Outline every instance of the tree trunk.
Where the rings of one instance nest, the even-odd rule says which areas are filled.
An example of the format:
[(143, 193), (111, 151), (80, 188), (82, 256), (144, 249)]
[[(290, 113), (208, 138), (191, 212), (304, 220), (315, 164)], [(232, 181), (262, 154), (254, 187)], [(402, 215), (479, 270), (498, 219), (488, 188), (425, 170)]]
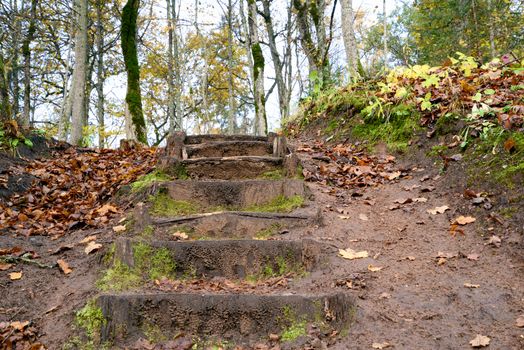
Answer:
[(259, 40), (257, 22), (257, 9), (255, 0), (248, 0), (248, 22), (251, 52), (253, 59), (254, 94), (255, 112), (255, 135), (265, 136), (267, 133), (267, 122), (265, 108), (264, 79), (264, 69), (265, 63), (264, 58)]
[(77, 15), (77, 25), (75, 37), (75, 63), (73, 73), (71, 92), (71, 127), (71, 143), (75, 145), (81, 145), (83, 137), (83, 125), (85, 110), (86, 89), (87, 67), (87, 44), (88, 46), (87, 25), (88, 21), (87, 16), (87, 12), (88, 0), (75, 0), (75, 7)]
[(286, 98), (287, 94), (287, 89), (283, 75), (283, 64), (276, 45), (276, 34), (275, 34), (271, 17), (270, 4), (270, 0), (262, 0), (263, 8), (263, 17), (265, 22), (270, 50), (275, 72), (275, 76), (278, 95), (281, 119), (287, 119), (289, 106)]
[(232, 32), (232, 1), (228, 0), (227, 11), (228, 35), (228, 46), (227, 50), (228, 58), (228, 123), (227, 134), (234, 134), (236, 126), (236, 113), (234, 104), (233, 87), (233, 52), (232, 45), (233, 47)]
[(168, 118), (170, 129), (170, 131), (174, 131), (176, 122), (175, 117), (174, 84), (174, 71), (173, 42), (174, 36), (172, 23), (171, 16), (171, 0), (166, 0), (167, 8), (168, 35), (168, 58), (167, 62), (168, 74)]
[(104, 67), (104, 38), (103, 17), (103, 13), (105, 1), (103, 0), (98, 0), (97, 5), (97, 25), (96, 29), (97, 41), (97, 81), (96, 85), (97, 97), (97, 109), (98, 131), (99, 147), (103, 149), (106, 145), (105, 134), (104, 97), (104, 84), (105, 80)]
[(172, 0), (172, 5), (171, 10), (172, 12), (171, 17), (173, 29), (173, 46), (174, 68), (174, 78), (175, 84), (174, 88), (175, 118), (176, 122), (175, 129), (180, 131), (183, 130), (183, 113), (181, 93), (182, 93), (182, 82), (180, 64), (180, 60), (178, 30), (179, 25), (178, 20), (178, 14), (176, 10), (176, 0)]
[(24, 58), (24, 104), (23, 115), (19, 121), (22, 126), (29, 126), (30, 121), (31, 101), (31, 58), (30, 43), (32, 42), (36, 28), (35, 26), (36, 14), (36, 8), (38, 0), (32, 0), (31, 3), (29, 24), (28, 27), (28, 31), (22, 45), (22, 54)]
[(10, 120), (11, 115), (9, 99), (8, 87), (9, 85), (7, 79), (3, 57), (0, 51), (0, 122), (5, 122)]
[(494, 59), (497, 55), (496, 47), (495, 42), (495, 27), (494, 23), (493, 18), (495, 18), (495, 14), (493, 12), (493, 5), (492, 0), (488, 0), (488, 6), (489, 22), (488, 27), (489, 25), (489, 40), (490, 44), (491, 58)]
[(387, 23), (386, 4), (386, 0), (383, 0), (383, 32), (384, 52), (384, 69), (387, 70), (388, 66), (387, 58), (388, 54), (388, 40)]
[(352, 0), (341, 0), (341, 12), (342, 32), (346, 55), (348, 70), (348, 74), (350, 81), (358, 80), (358, 52), (356, 42), (354, 27), (354, 14), (352, 6)]
[(12, 117), (14, 119), (18, 119), (20, 91), (19, 78), (19, 38), (21, 31), (18, 8), (18, 1), (14, 0), (13, 5), (14, 29), (12, 34), (13, 46), (12, 73), (11, 83), (13, 87), (13, 94)]
[[(247, 40), (244, 40), (246, 52), (251, 52), (251, 47), (250, 43), (249, 30), (244, 7), (244, 0), (240, 0), (240, 10), (239, 10), (241, 22), (242, 29), (244, 36)], [(249, 70), (249, 78), (250, 86), (254, 86), (254, 76), (253, 59), (252, 55), (248, 54), (247, 58)], [(241, 124), (245, 126), (249, 124), (247, 118), (248, 113), (244, 113), (244, 119)], [(255, 124), (256, 126), (257, 117), (255, 114)]]
[[(139, 0), (128, 0), (123, 9), (122, 15), (121, 38), (121, 43), (124, 60), (125, 68), (127, 75), (127, 82), (126, 105), (129, 111), (131, 121), (135, 136), (138, 141), (147, 145), (147, 135), (145, 121), (143, 114), (140, 87), (140, 69), (138, 61), (137, 48), (137, 21), (139, 5)], [(127, 128), (131, 128), (130, 124)]]

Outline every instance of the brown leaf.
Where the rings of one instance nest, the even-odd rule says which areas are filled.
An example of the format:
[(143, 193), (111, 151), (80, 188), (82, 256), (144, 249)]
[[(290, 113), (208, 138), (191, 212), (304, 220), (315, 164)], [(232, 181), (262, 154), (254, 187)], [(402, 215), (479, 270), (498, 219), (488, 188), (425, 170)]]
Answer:
[(522, 315), (518, 317), (515, 324), (516, 327), (523, 328), (524, 326), (524, 315)]
[(475, 253), (470, 253), (472, 254), (468, 254), (467, 257), (468, 260), (477, 261), (479, 258), (479, 254)]
[(399, 198), (401, 199), (397, 199), (393, 202), (395, 203), (402, 204), (406, 204), (414, 202), (412, 198)]
[(21, 322), (19, 321), (15, 321), (10, 323), (10, 327), (11, 327), (16, 330), (21, 332), (22, 331), (31, 323), (28, 321)]
[(352, 248), (348, 248), (346, 249), (339, 249), (339, 255), (344, 258), (350, 260), (359, 259), (368, 257), (368, 253), (367, 251), (363, 251), (357, 252), (351, 249)]
[(377, 272), (382, 270), (383, 268), (384, 267), (375, 266), (371, 264), (368, 265), (368, 270), (371, 272)]
[(20, 280), (22, 277), (23, 273), (21, 272), (11, 272), (13, 273), (9, 273), (9, 278), (12, 280)]
[(472, 223), (476, 221), (476, 218), (470, 216), (464, 217), (466, 216), (458, 216), (453, 222), (453, 224), (466, 225)]
[(189, 238), (189, 237), (186, 233), (181, 231), (176, 231), (178, 232), (173, 233), (173, 237), (178, 240), (185, 240)]
[(511, 137), (504, 142), (504, 149), (508, 152), (510, 152), (515, 149), (515, 142)]
[(113, 226), (113, 231), (116, 233), (120, 233), (126, 231), (126, 226), (124, 225)]
[(478, 334), (477, 335), (473, 340), (472, 339), (469, 343), (472, 347), (477, 348), (488, 346), (490, 343), (490, 339), (489, 337)]
[(468, 282), (464, 283), (464, 287), (469, 288), (478, 288), (481, 286), (477, 284), (466, 283)]
[(88, 254), (89, 254), (98, 250), (102, 247), (102, 244), (97, 243), (93, 241), (92, 241), (88, 243), (85, 249), (85, 253)]
[(488, 244), (490, 244), (498, 248), (499, 247), (501, 246), (501, 238), (495, 235), (492, 235), (488, 241)]
[(13, 264), (5, 263), (0, 263), (0, 271), (5, 271), (9, 269), (13, 266)]
[(377, 343), (376, 342), (372, 343), (372, 349), (378, 349), (380, 350), (392, 347), (393, 346), (389, 343), (387, 342)]
[(95, 241), (97, 237), (96, 235), (91, 235), (84, 238), (84, 239), (79, 242), (79, 244), (86, 244), (90, 242)]
[(57, 263), (64, 274), (67, 275), (71, 273), (72, 271), (72, 269), (71, 269), (66, 261), (62, 259), (58, 259), (57, 262)]
[(450, 209), (447, 205), (443, 205), (445, 206), (436, 207), (432, 209), (428, 209), (427, 212), (433, 215), (441, 214)]

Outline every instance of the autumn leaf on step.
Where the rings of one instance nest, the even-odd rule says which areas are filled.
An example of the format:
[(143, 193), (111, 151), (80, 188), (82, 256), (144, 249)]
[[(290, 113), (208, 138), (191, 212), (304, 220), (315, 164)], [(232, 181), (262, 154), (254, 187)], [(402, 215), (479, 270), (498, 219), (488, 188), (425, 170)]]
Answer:
[(369, 256), (367, 251), (363, 251), (357, 252), (351, 249), (352, 248), (350, 248), (344, 249), (339, 249), (339, 255), (344, 258), (350, 260), (365, 258)]
[(186, 233), (181, 231), (176, 231), (178, 232), (173, 233), (173, 237), (178, 240), (185, 240), (189, 238), (189, 237)]
[(12, 280), (20, 280), (22, 278), (23, 274), (22, 272), (13, 272), (9, 274), (9, 278)]
[(432, 209), (428, 209), (427, 212), (433, 215), (441, 214), (450, 209), (448, 206), (444, 205), (445, 206), (436, 207)]
[(460, 216), (453, 220), (452, 224), (466, 225), (472, 223), (476, 221), (476, 218), (470, 216), (464, 217), (466, 216)]
[(57, 262), (58, 265), (64, 274), (67, 275), (71, 273), (72, 271), (72, 269), (71, 269), (66, 261), (62, 259), (58, 259)]
[(120, 233), (126, 231), (126, 226), (124, 225), (113, 226), (113, 231), (116, 233)]
[(477, 335), (473, 340), (472, 339), (469, 343), (472, 347), (477, 348), (488, 346), (490, 343), (490, 339), (489, 337), (478, 334)]
[(102, 244), (97, 243), (93, 241), (92, 241), (88, 243), (85, 249), (85, 253), (88, 254), (89, 254), (100, 249), (102, 246)]

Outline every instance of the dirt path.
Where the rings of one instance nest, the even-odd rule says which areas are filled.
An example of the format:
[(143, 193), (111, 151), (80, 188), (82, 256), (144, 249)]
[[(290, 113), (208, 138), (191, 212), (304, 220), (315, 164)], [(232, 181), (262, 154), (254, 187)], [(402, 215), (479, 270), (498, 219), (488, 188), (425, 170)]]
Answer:
[[(358, 298), (358, 311), (355, 324), (351, 328), (349, 336), (333, 348), (342, 349), (365, 349), (387, 347), (402, 349), (471, 349), (469, 343), (478, 333), (491, 339), (489, 349), (524, 349), (524, 329), (516, 327), (516, 319), (524, 313), (524, 262), (521, 252), (519, 234), (494, 221), (486, 220), (487, 210), (475, 207), (462, 197), (463, 189), (454, 179), (439, 175), (437, 170), (412, 163), (404, 167), (409, 175), (397, 181), (359, 192), (362, 196), (351, 196), (351, 191), (333, 189), (323, 185), (311, 185), (317, 202), (323, 209), (324, 221), (328, 224), (310, 233), (312, 237), (329, 242), (338, 249), (350, 248), (356, 251), (368, 251), (370, 258), (355, 260), (335, 259), (331, 268), (333, 285), (346, 285)], [(455, 237), (450, 236), (450, 221), (461, 215), (472, 215), (479, 218), (475, 223), (463, 226), (464, 235), (457, 233)], [(450, 209), (441, 214), (433, 215), (426, 210), (447, 205)], [(493, 234), (503, 238), (500, 248), (488, 243)], [(311, 156), (302, 151), (301, 156), (312, 167), (323, 163), (311, 160)], [(426, 198), (410, 203), (398, 204), (408, 198)], [(375, 272), (370, 271), (369, 266), (383, 268)]]

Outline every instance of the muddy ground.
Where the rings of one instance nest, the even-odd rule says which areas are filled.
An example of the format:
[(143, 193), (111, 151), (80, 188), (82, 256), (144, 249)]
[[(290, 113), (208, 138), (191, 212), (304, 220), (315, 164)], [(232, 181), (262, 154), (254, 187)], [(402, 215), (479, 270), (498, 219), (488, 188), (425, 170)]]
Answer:
[[(351, 327), (348, 336), (329, 346), (334, 349), (368, 349), (389, 347), (399, 349), (468, 349), (470, 341), (480, 334), (490, 338), (490, 349), (524, 349), (524, 328), (517, 327), (517, 319), (524, 314), (524, 258), (522, 240), (523, 227), (497, 215), (490, 217), (495, 208), (487, 209), (465, 198), (466, 180), (462, 172), (451, 170), (440, 175), (439, 168), (421, 154), (399, 159), (396, 165), (407, 175), (392, 182), (375, 187), (346, 190), (316, 183), (308, 183), (315, 199), (315, 205), (321, 208), (324, 216), (324, 225), (297, 230), (281, 235), (277, 239), (314, 238), (332, 247), (329, 270), (312, 274), (306, 279), (294, 281), (293, 290), (307, 292), (330, 289), (349, 292), (356, 298), (358, 306), (356, 321)], [(47, 267), (19, 262), (0, 272), (0, 322), (30, 321), (32, 329), (26, 336), (31, 343), (40, 342), (50, 349), (59, 349), (76, 335), (74, 313), (96, 294), (95, 282), (99, 276), (105, 250), (115, 238), (110, 225), (104, 230), (75, 231), (55, 240), (45, 237), (0, 236), (0, 249), (17, 247), (26, 252), (33, 252), (34, 260)], [(369, 258), (348, 260), (338, 256), (337, 250), (348, 248), (368, 252)], [(84, 251), (86, 244), (78, 243), (89, 235), (97, 235), (96, 242), (102, 244), (101, 250), (88, 254)], [(460, 227), (452, 236), (449, 223), (461, 215), (474, 217), (477, 221)], [(313, 159), (310, 153), (298, 152), (306, 169), (315, 170), (323, 161)], [(66, 260), (73, 271), (67, 276), (55, 266), (58, 259)], [(498, 209), (505, 204), (500, 199), (504, 194), (497, 190), (488, 198)], [(432, 216), (427, 210), (448, 205), (449, 210)], [(22, 279), (10, 280), (9, 273), (22, 272)], [(294, 146), (308, 144), (312, 140), (296, 140)], [(400, 204), (409, 198), (418, 200)], [(319, 343), (322, 349), (328, 343)]]

